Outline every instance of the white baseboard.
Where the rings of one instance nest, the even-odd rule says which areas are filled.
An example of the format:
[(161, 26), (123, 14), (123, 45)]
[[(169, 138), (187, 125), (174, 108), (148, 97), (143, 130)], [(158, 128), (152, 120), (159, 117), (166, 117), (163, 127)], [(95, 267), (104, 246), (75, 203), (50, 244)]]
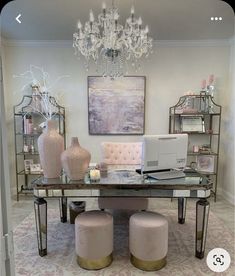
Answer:
[(234, 193), (232, 194), (229, 192), (225, 190), (220, 187), (218, 187), (217, 192), (220, 196), (231, 204), (235, 206), (235, 195)]

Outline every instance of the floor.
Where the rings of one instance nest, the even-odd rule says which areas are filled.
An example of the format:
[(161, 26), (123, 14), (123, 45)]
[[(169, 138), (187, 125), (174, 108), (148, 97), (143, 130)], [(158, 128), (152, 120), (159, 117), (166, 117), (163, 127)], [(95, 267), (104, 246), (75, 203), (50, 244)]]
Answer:
[[(222, 199), (218, 197), (216, 204), (212, 197), (210, 200), (211, 205), (210, 206), (212, 212), (213, 210), (213, 215), (218, 217), (223, 221), (225, 226), (228, 228), (235, 234), (234, 217), (235, 210), (234, 206)], [(32, 214), (33, 210), (33, 199), (31, 196), (21, 197), (19, 202), (12, 200), (12, 218), (13, 228), (20, 224), (30, 213), (32, 218)], [(178, 201), (175, 199), (172, 200), (168, 199), (149, 199), (149, 209), (157, 209), (161, 210), (166, 209), (173, 210), (177, 209), (177, 205)], [(113, 267), (114, 271), (112, 273), (96, 274), (99, 275), (110, 275), (114, 276), (118, 275), (123, 276), (123, 275), (130, 276), (145, 275), (145, 273), (140, 271), (137, 273), (131, 265), (127, 266), (120, 274), (120, 263), (116, 261)], [(193, 266), (197, 268), (199, 260), (194, 257), (188, 260), (185, 254), (185, 260), (186, 258), (185, 264), (181, 262), (181, 267), (185, 267), (181, 274), (176, 273), (175, 275), (184, 275), (191, 276), (190, 272)], [(188, 220), (190, 220), (190, 213), (192, 217), (192, 215), (195, 209), (196, 200), (190, 198), (187, 203), (188, 216)], [(86, 210), (97, 209), (97, 199), (86, 199)], [(47, 200), (49, 209), (58, 209), (59, 203), (57, 199), (51, 199)], [(32, 266), (32, 271), (34, 271), (34, 267), (36, 263), (36, 260), (35, 256), (32, 263), (33, 267), (26, 257), (26, 262), (30, 269)], [(208, 269), (206, 266), (207, 270), (199, 275), (215, 275), (212, 273), (207, 274)], [(83, 270), (81, 275), (94, 275)], [(68, 276), (75, 275), (68, 271), (68, 273), (62, 274)], [(230, 276), (235, 274), (231, 273), (225, 274), (220, 274), (223, 275)], [(165, 275), (165, 273), (161, 274), (149, 273), (152, 275)], [(32, 275), (31, 273), (27, 274), (22, 273), (18, 274), (19, 275)], [(42, 273), (36, 275), (48, 276), (49, 274), (43, 274)], [(177, 260), (175, 267), (175, 269), (179, 267)], [(29, 227), (32, 220), (33, 225), (35, 221), (30, 219)], [(28, 253), (28, 245), (26, 245), (26, 249)], [(232, 239), (230, 234), (230, 238), (232, 244), (233, 243)], [(19, 248), (24, 245), (20, 242), (20, 247)], [(115, 266), (119, 266), (117, 271)], [(186, 222), (187, 220), (187, 212), (186, 214)], [(221, 234), (221, 231), (216, 231)], [(51, 275), (58, 275), (56, 274), (50, 274)], [(83, 200), (80, 197), (79, 200)], [(76, 268), (76, 274), (78, 269)], [(218, 237), (217, 234), (214, 236)], [(105, 270), (106, 272), (109, 270)], [(174, 254), (175, 257), (175, 251)], [(46, 263), (46, 257), (45, 260)], [(51, 262), (50, 265), (51, 268)]]
[[(221, 219), (228, 228), (235, 233), (235, 207), (223, 199), (217, 196), (217, 203), (214, 202), (213, 198), (210, 199), (210, 208), (213, 212), (215, 214)], [(18, 203), (14, 198), (12, 201), (12, 219), (13, 229), (26, 217), (33, 211), (33, 197), (26, 195), (28, 196), (21, 196)], [(163, 199), (157, 198), (159, 199), (150, 199), (149, 205), (151, 210), (151, 202), (155, 201), (155, 207), (157, 202), (157, 206), (159, 206), (159, 209), (171, 208), (173, 209), (177, 208), (177, 200), (175, 199), (171, 201), (170, 199)], [(87, 209), (97, 209), (97, 199), (86, 199), (87, 203)], [(48, 208), (56, 208), (60, 205), (57, 199), (47, 199), (48, 204)], [(187, 203), (187, 208), (195, 208), (195, 199), (189, 199)], [(78, 200), (82, 200), (81, 198)], [(187, 213), (186, 218), (187, 220)]]

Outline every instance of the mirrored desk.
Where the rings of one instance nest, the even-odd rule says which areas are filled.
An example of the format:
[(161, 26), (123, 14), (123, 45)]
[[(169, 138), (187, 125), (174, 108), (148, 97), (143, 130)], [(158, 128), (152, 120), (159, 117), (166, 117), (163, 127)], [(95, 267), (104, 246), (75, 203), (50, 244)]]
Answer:
[(207, 178), (195, 172), (186, 172), (186, 177), (182, 178), (166, 180), (156, 180), (139, 174), (134, 171), (126, 170), (110, 170), (106, 177), (101, 178), (98, 182), (94, 182), (89, 179), (88, 175), (81, 181), (71, 181), (64, 175), (56, 179), (47, 179), (43, 177), (38, 178), (32, 183), (33, 185), (35, 200), (35, 215), (37, 230), (39, 255), (43, 256), (47, 254), (47, 203), (45, 198), (60, 198), (61, 222), (67, 222), (67, 197), (83, 197), (137, 197), (160, 198), (178, 198), (178, 222), (183, 224), (185, 220), (186, 202), (186, 198), (196, 198), (200, 199), (196, 203), (196, 218), (195, 251), (195, 256), (201, 259), (204, 257), (209, 210), (209, 203), (207, 199), (210, 197), (210, 192), (212, 185)]

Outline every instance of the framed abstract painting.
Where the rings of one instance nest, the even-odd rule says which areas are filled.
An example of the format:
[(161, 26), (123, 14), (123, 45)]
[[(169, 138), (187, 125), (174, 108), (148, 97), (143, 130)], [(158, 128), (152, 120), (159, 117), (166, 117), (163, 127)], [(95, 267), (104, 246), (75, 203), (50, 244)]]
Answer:
[(145, 108), (145, 96), (146, 78), (143, 76), (130, 76), (114, 79), (106, 78), (98, 76), (88, 76), (88, 112), (89, 134), (94, 135), (144, 135)]

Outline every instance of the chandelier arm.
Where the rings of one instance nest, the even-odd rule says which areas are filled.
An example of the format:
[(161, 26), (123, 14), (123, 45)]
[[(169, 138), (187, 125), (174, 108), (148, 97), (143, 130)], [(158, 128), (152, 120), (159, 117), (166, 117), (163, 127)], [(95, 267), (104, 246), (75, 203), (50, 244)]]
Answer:
[(105, 3), (102, 7), (102, 13), (98, 15), (96, 22), (93, 13), (90, 13), (90, 21), (86, 22), (83, 28), (80, 20), (78, 23), (78, 32), (73, 34), (73, 47), (75, 51), (75, 55), (80, 56), (80, 55), (84, 56), (86, 60), (86, 64), (88, 64), (89, 60), (93, 59), (97, 66), (101, 68), (102, 74), (104, 76), (109, 76), (113, 78), (123, 75), (126, 67), (127, 69), (127, 61), (131, 60), (133, 64), (137, 64), (137, 60), (144, 55), (148, 55), (152, 47), (152, 40), (148, 35), (148, 25), (143, 30), (142, 25), (142, 18), (136, 19), (134, 15), (134, 8), (131, 9), (131, 16), (126, 21), (125, 25), (118, 24), (119, 15), (118, 10), (114, 4), (114, 0), (112, 0), (112, 6), (107, 11)]

